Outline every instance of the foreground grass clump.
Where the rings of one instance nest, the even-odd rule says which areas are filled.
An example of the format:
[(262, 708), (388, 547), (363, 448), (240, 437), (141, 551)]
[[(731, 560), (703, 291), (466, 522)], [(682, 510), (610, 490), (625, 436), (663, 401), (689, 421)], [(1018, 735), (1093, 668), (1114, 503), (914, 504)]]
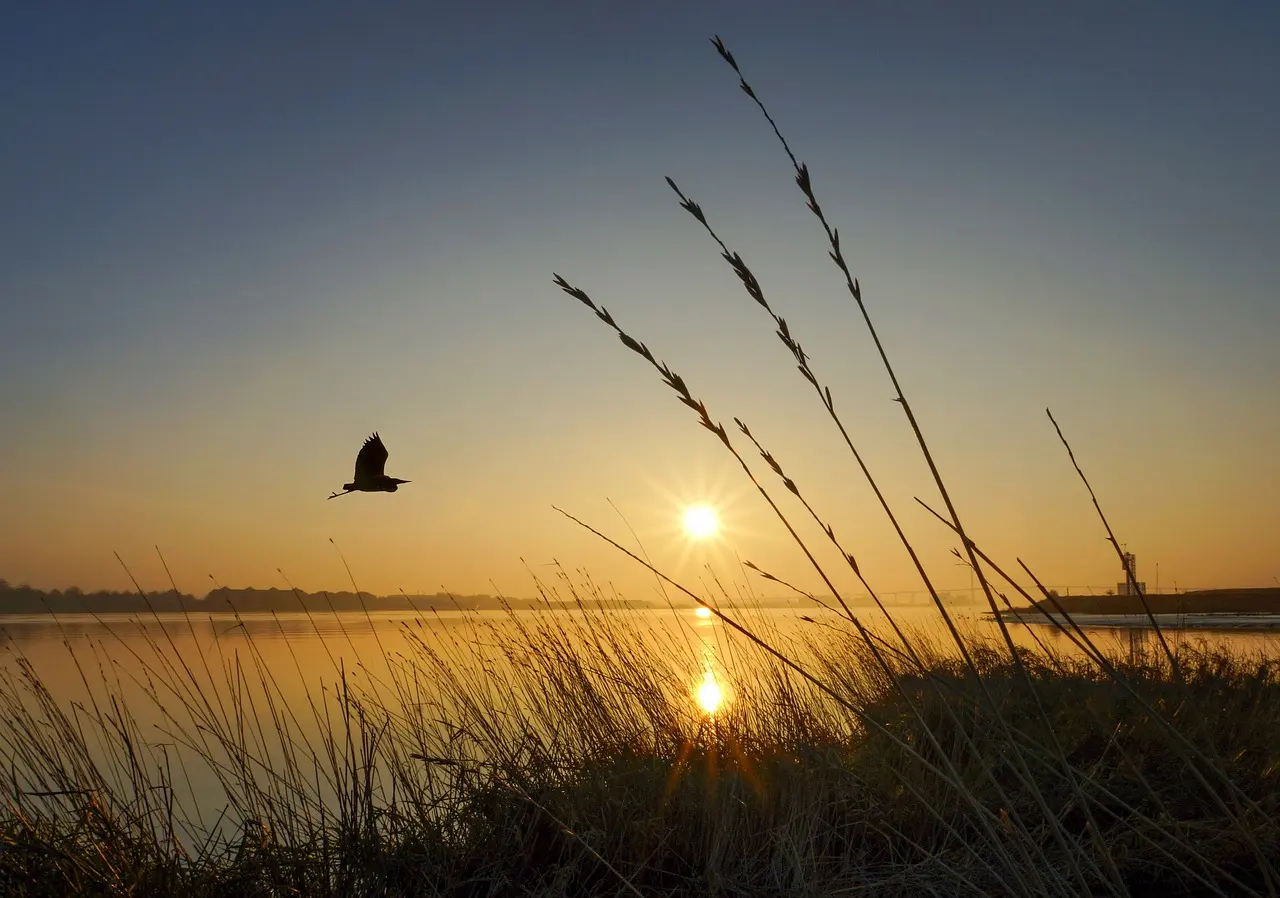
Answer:
[[(1169, 894), (1264, 893), (1267, 887), (1254, 852), (1280, 853), (1280, 669), (1272, 662), (1208, 650), (1180, 652), (1181, 682), (1159, 654), (1114, 661), (1133, 692), (1125, 692), (1086, 658), (1043, 652), (1021, 654), (1035, 691), (997, 645), (971, 637), (971, 650), (986, 691), (957, 656), (918, 642), (922, 667), (875, 653), (854, 631), (795, 641), (762, 631), (834, 687), (819, 688), (746, 639), (730, 646), (737, 663), (721, 680), (731, 701), (711, 717), (693, 701), (702, 644), (678, 631), (659, 637), (606, 610), (583, 614), (513, 612), (506, 621), (475, 624), (467, 639), (441, 646), (404, 630), (413, 650), (390, 668), (388, 682), (330, 693), (335, 724), (310, 746), (287, 727), (262, 731), (261, 749), (239, 735), (263, 724), (248, 702), (234, 704), (220, 724), (197, 704), (171, 706), (175, 730), (193, 736), (194, 761), (220, 772), (233, 825), (199, 842), (183, 824), (185, 810), (168, 806), (174, 783), (154, 774), (156, 753), (127, 735), (134, 727), (108, 703), (77, 728), (101, 730), (81, 743), (41, 735), (59, 727), (57, 707), (37, 703), (39, 679), (8, 676), (1, 691), (8, 814), (0, 825), (0, 889), (6, 894), (372, 895), (641, 894), (696, 895), (811, 895), (865, 887), (887, 895), (1073, 893), (1043, 884), (1062, 880), (1071, 862), (1052, 845), (1035, 791), (1086, 858), (1096, 837), (1109, 847), (1121, 893), (1159, 887)], [(1173, 721), (1198, 757), (1223, 759), (1254, 842), (1185, 773), (1187, 748), (1151, 717)], [(1058, 737), (1067, 767), (1045, 750), (1035, 700)], [(1021, 785), (1009, 759), (1030, 757), (1035, 782)], [(995, 860), (1003, 851), (1026, 859), (1016, 880)], [(1100, 829), (1093, 835), (1070, 778), (1074, 775)], [(171, 658), (159, 640), (148, 663), (157, 676)], [(89, 747), (100, 736), (114, 753), (106, 762)], [(1016, 724), (1010, 742), (989, 714)], [(265, 772), (261, 751), (288, 760)], [(939, 770), (938, 747), (956, 763), (953, 772)], [(114, 784), (106, 768), (133, 770)], [(246, 671), (228, 668), (229, 682), (243, 680)], [(200, 744), (197, 728), (217, 738)]]
[[(1030, 837), (1044, 833), (1036, 800), (1016, 783), (1008, 758), (1037, 742), (1034, 728), (1020, 733), (1024, 744), (1007, 744), (983, 712), (959, 718), (977, 751), (966, 751), (932, 685), (945, 684), (951, 704), (979, 708), (979, 693), (957, 662), (937, 657), (914, 678), (902, 676), (896, 686), (870, 675), (866, 653), (853, 644), (825, 649), (844, 671), (869, 675), (843, 695), (909, 746), (926, 745), (925, 728), (956, 758), (970, 757), (957, 782), (938, 775), (919, 759), (876, 731), (832, 726), (839, 708), (813, 694), (755, 682), (749, 689), (755, 711), (731, 712), (694, 734), (633, 732), (631, 750), (617, 751), (615, 733), (603, 752), (575, 755), (568, 775), (553, 751), (524, 768), (519, 790), (493, 783), (471, 836), (480, 840), (473, 856), (485, 859), (467, 875), (494, 875), (568, 895), (592, 882), (610, 892), (618, 887), (596, 853), (647, 894), (820, 894), (872, 885), (883, 894), (1034, 892), (1038, 872), (1028, 868), (1020, 881), (1003, 883), (989, 866), (987, 838), (969, 806), (974, 798), (1003, 821), (1002, 834), (1014, 846), (1021, 837), (1010, 820), (1028, 821)], [(1187, 783), (1180, 752), (1149, 717), (1175, 697), (1166, 666), (1147, 662), (1123, 670), (1138, 696), (1123, 696), (1089, 664), (1052, 656), (1028, 657), (1039, 698), (1074, 770), (1093, 800), (1101, 831), (1115, 858), (1121, 889), (1162, 888), (1170, 894), (1212, 893), (1213, 889), (1170, 861), (1233, 876), (1237, 888), (1266, 889), (1252, 851), (1280, 852), (1280, 747), (1280, 683), (1276, 668), (1214, 652), (1181, 655), (1190, 679), (1177, 688), (1173, 720), (1187, 721), (1192, 745), (1204, 755), (1230, 758), (1230, 774), (1256, 804), (1250, 822), (1255, 842), (1247, 845), (1207, 795)], [(1065, 777), (1049, 757), (1043, 757), (1034, 787), (1085, 850), (1092, 835)], [(998, 713), (1026, 722), (1034, 719), (1029, 696), (1014, 666), (990, 649), (980, 652), (983, 676), (998, 694)], [(1025, 845), (1044, 878), (1061, 878), (1067, 860), (1038, 845)], [(1002, 796), (991, 787), (992, 773), (1004, 787)]]

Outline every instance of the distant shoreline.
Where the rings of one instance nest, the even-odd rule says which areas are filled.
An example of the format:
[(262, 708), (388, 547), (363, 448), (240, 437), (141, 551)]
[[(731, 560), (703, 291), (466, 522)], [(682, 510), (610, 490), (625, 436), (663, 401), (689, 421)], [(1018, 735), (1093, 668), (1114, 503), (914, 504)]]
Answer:
[(1111, 595), (1059, 596), (1054, 601), (1048, 600), (999, 612), (1002, 618), (1030, 623), (1047, 623), (1045, 613), (1062, 622), (1062, 610), (1083, 626), (1129, 628), (1150, 628), (1149, 611), (1160, 626), (1172, 629), (1226, 629), (1259, 630), (1280, 629), (1280, 588), (1266, 587), (1251, 589), (1217, 589), (1145, 596)]
[[(1177, 615), (1161, 614), (1155, 615), (1157, 623), (1161, 629), (1176, 630), (1231, 630), (1244, 632), (1273, 631), (1280, 632), (1280, 614), (1237, 614), (1218, 612), (1216, 613)], [(1151, 623), (1145, 614), (1130, 615), (1082, 614), (1071, 614), (1072, 618), (1080, 627), (1120, 629), (1152, 629)], [(1001, 615), (1006, 621), (1015, 619), (1024, 624), (1051, 625), (1050, 621), (1038, 612), (1023, 607), (1018, 615), (1012, 615), (1006, 611)], [(1065, 624), (1065, 619), (1061, 614), (1051, 613), (1052, 622)]]
[[(202, 597), (176, 592), (101, 591), (87, 592), (76, 589), (46, 591), (26, 586), (11, 586), (0, 579), (0, 622), (6, 618), (74, 614), (118, 615), (187, 614), (234, 614), (429, 613), (449, 611), (530, 611), (562, 608), (568, 610), (580, 607), (577, 601), (551, 598), (510, 598), (490, 595), (410, 594), (380, 595), (353, 591), (311, 593), (286, 589), (232, 588), (218, 587)], [(668, 603), (647, 599), (613, 598), (602, 600), (605, 608), (634, 610), (667, 610)], [(802, 605), (794, 600), (761, 598), (752, 608), (794, 608)], [(600, 607), (595, 601), (586, 601), (581, 607)]]
[(506, 598), (487, 595), (452, 595), (448, 594), (379, 596), (369, 593), (351, 591), (310, 593), (285, 589), (218, 588), (201, 597), (171, 591), (150, 593), (130, 592), (85, 592), (74, 590), (46, 592), (26, 587), (0, 586), (0, 617), (64, 614), (119, 614), (140, 615), (163, 614), (282, 614), (303, 613), (318, 614), (341, 613), (424, 613), (460, 610), (528, 610), (551, 607), (558, 603), (526, 598)]

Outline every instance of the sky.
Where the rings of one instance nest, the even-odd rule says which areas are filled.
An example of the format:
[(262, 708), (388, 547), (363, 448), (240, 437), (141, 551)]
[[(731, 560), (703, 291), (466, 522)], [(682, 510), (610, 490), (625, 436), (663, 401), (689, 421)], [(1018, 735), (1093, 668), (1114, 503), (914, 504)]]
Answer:
[[(748, 263), (809, 354), (855, 444), (941, 588), (969, 588), (947, 531), (911, 500), (939, 496), (871, 342), (772, 132), (707, 40), (721, 34), (803, 161), (863, 288), (865, 302), (971, 537), (1009, 569), (1021, 558), (1049, 585), (1112, 587), (1123, 576), (1094, 510), (1043, 410), (1051, 407), (1148, 587), (1273, 586), (1280, 570), (1280, 8), (1247, 3), (905, 4), (716, 2), (447, 4), (49, 2), (9, 11), (0, 50), (0, 578), (47, 588), (127, 586), (118, 555), (146, 588), (167, 587), (157, 546), (185, 592), (221, 585), (343, 589), (352, 575), (367, 591), (529, 594), (559, 566), (638, 599), (656, 594), (650, 573), (555, 510), (579, 516), (697, 590), (713, 570), (729, 586), (776, 594), (738, 565), (748, 560), (809, 590), (826, 589), (735, 459), (610, 331), (551, 283), (555, 271), (589, 293), (686, 380), (717, 421), (746, 420), (881, 592), (914, 591), (921, 583), (840, 435), (707, 234), (680, 207), (663, 179), (672, 176)], [(356, 449), (375, 430), (390, 449), (387, 473), (413, 481), (396, 493), (325, 497), (350, 478)], [(735, 444), (843, 591), (861, 592), (805, 513), (739, 438)], [(720, 511), (720, 535), (692, 542), (679, 527), (683, 508), (699, 502)]]

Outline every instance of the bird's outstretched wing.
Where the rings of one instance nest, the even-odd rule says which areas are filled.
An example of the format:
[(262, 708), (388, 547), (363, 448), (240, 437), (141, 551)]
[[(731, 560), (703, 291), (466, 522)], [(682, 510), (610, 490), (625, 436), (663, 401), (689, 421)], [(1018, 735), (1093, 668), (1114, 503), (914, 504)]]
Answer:
[(385, 464), (389, 454), (376, 431), (364, 443), (357, 456), (355, 467), (355, 480), (358, 482), (372, 478), (378, 478), (383, 476)]

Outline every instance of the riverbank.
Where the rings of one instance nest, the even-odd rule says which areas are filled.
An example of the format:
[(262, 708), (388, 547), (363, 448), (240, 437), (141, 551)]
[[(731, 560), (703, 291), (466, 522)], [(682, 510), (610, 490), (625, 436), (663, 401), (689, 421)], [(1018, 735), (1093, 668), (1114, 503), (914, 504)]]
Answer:
[(1175, 594), (1138, 595), (1092, 595), (1056, 596), (1053, 600), (1043, 599), (1032, 605), (1026, 605), (1002, 612), (1006, 615), (1015, 612), (1029, 619), (1037, 614), (1036, 608), (1056, 614), (1060, 609), (1071, 615), (1106, 615), (1111, 616), (1144, 615), (1148, 612), (1169, 617), (1188, 615), (1207, 615), (1214, 614), (1242, 616), (1269, 615), (1280, 616), (1280, 586), (1243, 589), (1210, 589), (1180, 592)]
[[(1274, 632), (1280, 635), (1280, 614), (1261, 613), (1255, 614), (1223, 613), (1154, 614), (1156, 624), (1162, 629), (1173, 631), (1211, 631)], [(1081, 627), (1120, 629), (1152, 629), (1151, 618), (1144, 614), (1073, 613), (1070, 618)], [(1003, 612), (1001, 616), (1007, 621), (1047, 626), (1067, 626), (1066, 616), (1051, 611), (1048, 615), (1026, 608)]]

